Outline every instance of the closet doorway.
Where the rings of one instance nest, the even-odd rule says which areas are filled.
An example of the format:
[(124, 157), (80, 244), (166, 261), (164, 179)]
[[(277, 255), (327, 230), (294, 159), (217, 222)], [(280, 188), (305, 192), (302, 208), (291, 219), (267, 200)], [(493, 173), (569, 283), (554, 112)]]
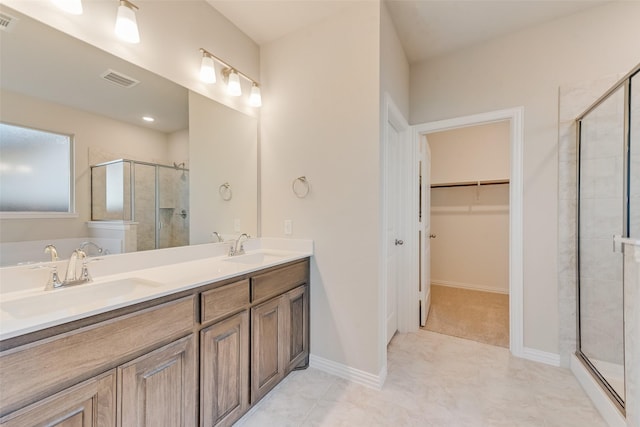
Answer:
[(431, 231), (429, 235), (431, 247), (430, 261), (431, 281), (431, 309), (424, 328), (436, 332), (509, 348), (509, 218), (510, 146), (510, 121), (503, 120), (495, 122), (428, 133), (423, 139), (423, 144), (428, 144), (431, 155), (430, 188), (426, 188), (430, 196), (430, 221)]

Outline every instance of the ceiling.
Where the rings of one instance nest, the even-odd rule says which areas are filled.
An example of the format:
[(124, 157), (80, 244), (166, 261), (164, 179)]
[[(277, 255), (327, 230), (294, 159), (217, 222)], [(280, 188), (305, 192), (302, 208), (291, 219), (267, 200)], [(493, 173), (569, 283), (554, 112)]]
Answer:
[[(410, 63), (420, 62), (529, 27), (569, 15), (612, 0), (457, 0), (385, 0), (391, 16)], [(325, 18), (355, 4), (370, 0), (245, 0), (239, 1), (217, 0), (206, 1), (225, 16), (259, 45), (268, 43), (296, 30)]]

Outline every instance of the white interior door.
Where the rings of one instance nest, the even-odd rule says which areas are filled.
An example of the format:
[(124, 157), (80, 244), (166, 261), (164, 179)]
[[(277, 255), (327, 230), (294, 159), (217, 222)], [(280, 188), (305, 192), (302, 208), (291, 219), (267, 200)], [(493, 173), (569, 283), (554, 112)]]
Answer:
[(386, 276), (387, 288), (386, 326), (387, 344), (398, 329), (398, 292), (402, 271), (400, 267), (403, 244), (401, 229), (402, 187), (401, 182), (402, 158), (401, 133), (390, 124), (386, 132), (385, 156), (386, 162), (385, 185), (387, 193), (386, 208), (387, 226), (385, 240), (387, 257), (386, 264), (387, 278)]
[(431, 233), (430, 197), (431, 195), (430, 183), (431, 155), (429, 145), (426, 136), (422, 136), (420, 143), (420, 165), (419, 169), (420, 173), (420, 211), (419, 224), (420, 246), (419, 256), (420, 276), (419, 290), (420, 310), (420, 326), (425, 326), (428, 315), (430, 306), (430, 285), (431, 276), (430, 272), (431, 262), (431, 258), (430, 239), (437, 237)]

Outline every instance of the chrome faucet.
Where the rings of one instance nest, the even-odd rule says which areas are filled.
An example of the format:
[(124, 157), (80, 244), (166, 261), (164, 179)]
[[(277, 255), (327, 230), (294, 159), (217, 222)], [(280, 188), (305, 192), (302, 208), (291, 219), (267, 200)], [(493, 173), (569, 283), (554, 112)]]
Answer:
[[(243, 233), (236, 239), (235, 243), (230, 246), (229, 252), (229, 256), (241, 255), (245, 253), (243, 244), (239, 242), (244, 236), (246, 240), (250, 238), (249, 234)], [(239, 243), (240, 247), (238, 248)]]
[(218, 232), (214, 231), (212, 232), (212, 236), (217, 238), (217, 242), (221, 243), (225, 241), (224, 240), (223, 238)]
[(45, 287), (45, 291), (54, 289), (61, 286), (62, 284), (59, 277), (57, 269), (57, 265), (54, 263), (58, 261), (58, 256), (56, 247), (52, 244), (50, 244), (45, 247), (44, 252), (51, 255), (51, 261), (53, 265), (50, 268), (50, 273)]
[[(57, 266), (55, 264), (50, 268), (51, 272), (49, 278), (45, 287), (45, 291), (68, 286), (78, 285), (84, 283), (92, 282), (92, 278), (88, 269), (88, 262), (86, 253), (81, 249), (77, 249), (72, 252), (68, 262), (64, 281), (60, 280), (57, 270)], [(45, 253), (51, 254), (51, 259), (53, 263), (58, 260), (57, 250), (54, 245), (50, 244), (45, 247)], [(78, 260), (81, 260), (82, 264), (80, 275), (77, 275), (77, 266)], [(99, 260), (98, 258), (93, 260)]]

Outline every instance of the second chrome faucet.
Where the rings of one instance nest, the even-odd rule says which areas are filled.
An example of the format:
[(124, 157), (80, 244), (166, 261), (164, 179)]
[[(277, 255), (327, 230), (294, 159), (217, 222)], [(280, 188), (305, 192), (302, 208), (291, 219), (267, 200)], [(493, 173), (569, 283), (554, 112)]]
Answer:
[[(241, 255), (245, 253), (243, 243), (240, 242), (243, 237), (248, 240), (251, 236), (246, 233), (242, 233), (229, 248), (229, 256), (232, 256)], [(239, 247), (238, 249), (238, 245), (240, 245)]]

